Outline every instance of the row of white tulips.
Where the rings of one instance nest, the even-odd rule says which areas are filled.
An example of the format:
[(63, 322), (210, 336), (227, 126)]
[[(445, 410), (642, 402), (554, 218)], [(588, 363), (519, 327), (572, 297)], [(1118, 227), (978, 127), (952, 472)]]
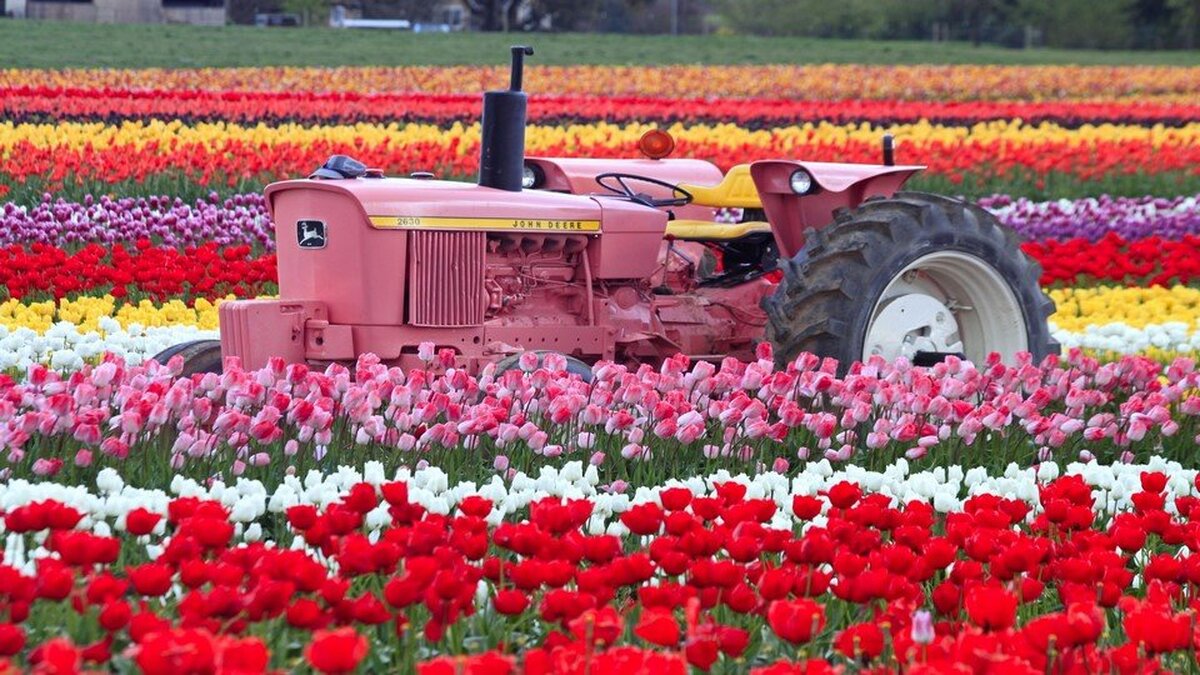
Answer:
[(1051, 324), (1052, 333), (1065, 349), (1076, 347), (1107, 353), (1126, 354), (1136, 354), (1145, 352), (1152, 348), (1186, 354), (1200, 351), (1200, 331), (1182, 322), (1169, 322), (1137, 328), (1121, 322), (1090, 325), (1080, 332), (1061, 330)]
[(126, 363), (139, 364), (172, 345), (187, 341), (218, 338), (218, 332), (189, 325), (179, 325), (160, 327), (145, 327), (135, 324), (123, 328), (114, 320), (110, 320), (113, 325), (102, 331), (82, 331), (70, 322), (59, 322), (42, 334), (26, 327), (11, 329), (0, 324), (0, 372), (11, 370), (24, 370), (38, 362), (63, 372), (78, 370), (87, 362), (95, 362), (107, 351), (125, 358)]
[[(0, 324), (0, 371), (23, 370), (38, 362), (60, 371), (74, 371), (87, 362), (94, 362), (106, 351), (122, 356), (129, 364), (139, 364), (172, 345), (191, 340), (218, 339), (218, 332), (185, 325), (162, 327), (143, 327), (135, 324), (122, 329), (118, 324), (105, 331), (82, 331), (70, 322), (59, 322), (43, 334), (27, 328), (10, 329)], [(1071, 332), (1051, 326), (1053, 335), (1065, 349), (1076, 347), (1116, 354), (1136, 354), (1145, 352), (1152, 347), (1186, 354), (1200, 352), (1200, 331), (1182, 322), (1172, 322), (1136, 328), (1120, 322), (1088, 326), (1083, 332)]]

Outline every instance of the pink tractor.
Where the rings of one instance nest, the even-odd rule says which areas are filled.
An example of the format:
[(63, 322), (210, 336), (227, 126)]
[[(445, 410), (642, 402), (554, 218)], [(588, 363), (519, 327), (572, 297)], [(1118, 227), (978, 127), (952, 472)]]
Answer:
[(177, 345), (155, 358), (184, 357), (184, 373), (221, 370), (223, 357), (237, 357), (244, 368), (260, 368), (274, 356), (310, 364), (349, 363), (365, 352), (406, 368), (420, 365), (419, 344), (453, 349), (459, 366), (475, 372), (489, 362), (511, 368), (521, 351), (561, 352), (572, 370), (586, 377), (592, 361), (655, 362), (680, 352), (699, 360), (752, 357), (756, 343), (767, 339), (782, 363), (805, 351), (838, 359), (843, 366), (876, 355), (930, 365), (952, 354), (979, 362), (993, 351), (1010, 361), (1020, 351), (1039, 357), (1058, 350), (1046, 322), (1055, 307), (1039, 288), (1040, 267), (1020, 250), (1018, 237), (980, 207), (950, 197), (899, 190), (922, 166), (893, 165), (890, 139), (885, 138), (883, 164), (844, 164), (782, 159), (741, 164), (724, 173), (708, 161), (666, 158), (674, 144), (665, 132), (650, 132), (639, 143), (645, 159), (526, 158), (524, 152), (526, 95), (521, 91), (522, 57), (533, 50), (514, 46), (511, 88), (484, 94), (479, 182), (437, 180), (428, 172), (393, 179), (348, 157), (335, 156), (308, 178), (271, 184), (265, 192), (276, 229), (280, 297), (226, 302), (220, 308), (220, 339)]

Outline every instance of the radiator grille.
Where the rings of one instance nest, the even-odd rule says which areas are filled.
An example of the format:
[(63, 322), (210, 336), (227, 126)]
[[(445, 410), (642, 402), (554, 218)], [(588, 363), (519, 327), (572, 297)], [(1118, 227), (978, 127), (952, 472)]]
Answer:
[(229, 302), (222, 304), (219, 308), (219, 329), (223, 352), (224, 356), (235, 356), (242, 360), (243, 366), (252, 352), (252, 332), (250, 326), (253, 306), (247, 303)]
[(409, 235), (408, 323), (415, 326), (436, 327), (460, 327), (481, 325), (484, 320), (484, 285), (486, 232), (473, 232), (411, 231)]

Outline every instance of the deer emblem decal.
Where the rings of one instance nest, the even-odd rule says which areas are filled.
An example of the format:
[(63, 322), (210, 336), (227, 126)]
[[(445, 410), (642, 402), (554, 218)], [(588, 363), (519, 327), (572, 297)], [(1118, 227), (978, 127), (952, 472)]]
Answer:
[(297, 222), (297, 238), (299, 247), (304, 248), (324, 248), (327, 242), (326, 226), (324, 222), (315, 220), (301, 220)]

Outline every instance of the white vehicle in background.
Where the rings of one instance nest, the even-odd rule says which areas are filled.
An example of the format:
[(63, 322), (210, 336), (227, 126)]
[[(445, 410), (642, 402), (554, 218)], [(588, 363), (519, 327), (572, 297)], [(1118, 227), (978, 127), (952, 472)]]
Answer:
[(331, 7), (330, 20), (330, 26), (336, 28), (361, 28), (395, 30), (411, 30), (413, 26), (410, 21), (402, 19), (376, 19), (350, 18), (344, 5), (338, 4)]

